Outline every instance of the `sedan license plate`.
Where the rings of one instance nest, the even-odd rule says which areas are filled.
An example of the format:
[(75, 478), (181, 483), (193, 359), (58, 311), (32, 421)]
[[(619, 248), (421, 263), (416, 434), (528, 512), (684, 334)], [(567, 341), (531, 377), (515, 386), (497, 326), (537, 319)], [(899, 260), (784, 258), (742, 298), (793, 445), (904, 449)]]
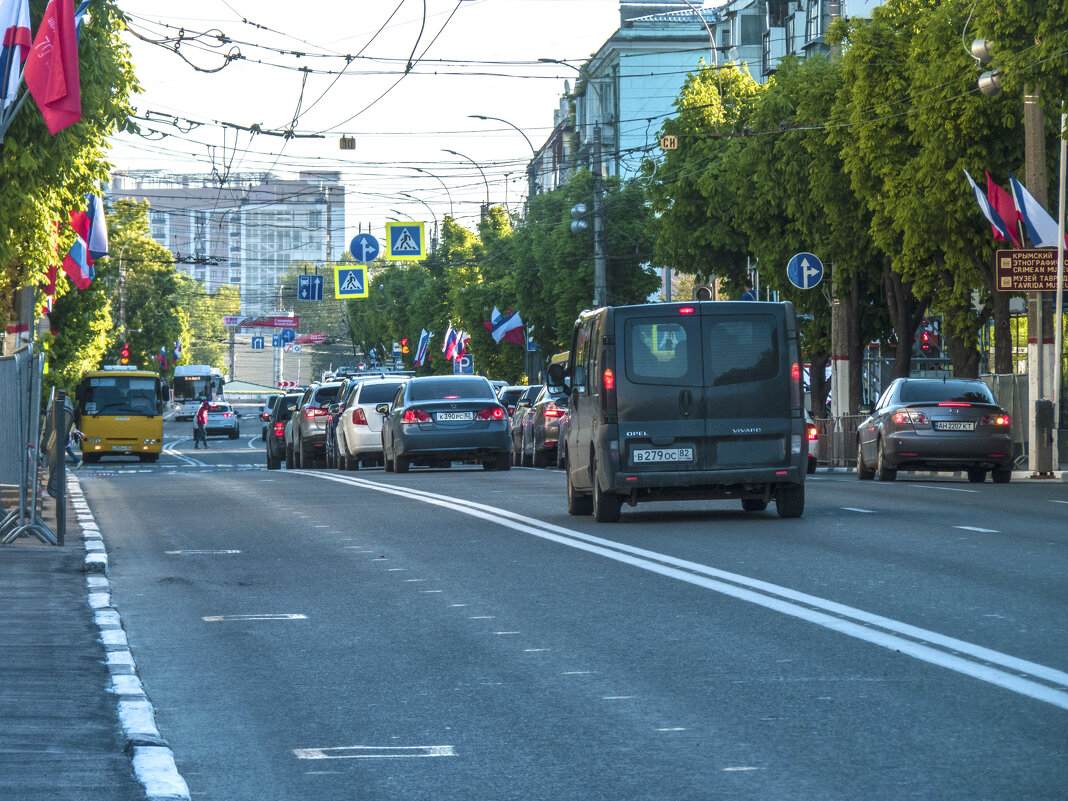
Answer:
[(473, 412), (440, 412), (436, 414), (436, 421), (469, 421), (473, 419)]
[(935, 430), (950, 431), (972, 431), (976, 428), (974, 421), (949, 421), (941, 422), (935, 421), (934, 426)]
[(640, 449), (633, 449), (632, 454), (633, 463), (674, 462), (689, 462), (694, 460), (693, 447), (674, 447), (676, 448)]

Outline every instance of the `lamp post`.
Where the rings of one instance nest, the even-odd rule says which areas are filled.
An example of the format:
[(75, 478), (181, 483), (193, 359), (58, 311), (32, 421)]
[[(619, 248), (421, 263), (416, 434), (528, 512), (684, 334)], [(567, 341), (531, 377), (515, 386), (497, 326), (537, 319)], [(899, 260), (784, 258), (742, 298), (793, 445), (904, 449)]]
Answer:
[(450, 149), (443, 149), (443, 151), (462, 158), (473, 164), (479, 172), (484, 182), (486, 190), (486, 202), (482, 209), (481, 217), (484, 222), (490, 203), (490, 194), (489, 183), (484, 172), (481, 167), (476, 161), (465, 155)]
[(444, 181), (438, 176), (425, 169), (417, 167), (412, 168), (419, 172), (430, 176), (436, 179), (443, 187), (449, 200), (450, 210), (449, 217), (455, 219), (453, 204), (450, 191)]
[(532, 159), (528, 164), (527, 168), (528, 188), (528, 206), (536, 191), (535, 169), (534, 158), (537, 152), (529, 138), (522, 129), (510, 122), (501, 118), (475, 114), (476, 115), (467, 115), (471, 118), (478, 119), (485, 121), (490, 120), (501, 122), (516, 130), (524, 139), (532, 151)]

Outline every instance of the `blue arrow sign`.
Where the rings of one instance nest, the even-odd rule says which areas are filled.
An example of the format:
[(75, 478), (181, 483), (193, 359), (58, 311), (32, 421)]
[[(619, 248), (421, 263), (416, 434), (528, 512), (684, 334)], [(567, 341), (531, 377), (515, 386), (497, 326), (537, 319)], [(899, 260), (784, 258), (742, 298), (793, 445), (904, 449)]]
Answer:
[(285, 344), (293, 342), (296, 336), (294, 329), (286, 328), (281, 332), (280, 336), (283, 344)]
[(811, 289), (821, 282), (823, 275), (823, 266), (821, 260), (813, 254), (806, 252), (801, 252), (793, 256), (790, 260), (787, 267), (788, 280), (795, 286), (802, 289)]
[(264, 336), (253, 336), (251, 339), (251, 348), (254, 350), (260, 350), (264, 349), (265, 340)]
[(350, 247), (350, 252), (356, 261), (365, 264), (370, 262), (377, 258), (380, 252), (380, 245), (378, 241), (373, 235), (362, 233), (356, 236), (351, 240)]
[(324, 276), (314, 275), (300, 275), (298, 278), (298, 299), (306, 301), (323, 301)]

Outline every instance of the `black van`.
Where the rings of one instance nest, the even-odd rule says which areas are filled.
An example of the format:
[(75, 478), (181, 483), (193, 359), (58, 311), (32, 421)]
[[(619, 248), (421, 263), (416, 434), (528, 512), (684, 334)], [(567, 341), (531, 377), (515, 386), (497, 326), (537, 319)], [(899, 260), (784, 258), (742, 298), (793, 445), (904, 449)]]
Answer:
[(800, 351), (795, 313), (791, 303), (710, 301), (609, 307), (584, 312), (575, 323), (568, 362), (549, 366), (549, 383), (571, 395), (564, 452), (569, 514), (593, 514), (600, 523), (618, 521), (622, 502), (738, 498), (746, 511), (762, 511), (772, 499), (781, 518), (803, 515), (807, 451), (800, 374)]

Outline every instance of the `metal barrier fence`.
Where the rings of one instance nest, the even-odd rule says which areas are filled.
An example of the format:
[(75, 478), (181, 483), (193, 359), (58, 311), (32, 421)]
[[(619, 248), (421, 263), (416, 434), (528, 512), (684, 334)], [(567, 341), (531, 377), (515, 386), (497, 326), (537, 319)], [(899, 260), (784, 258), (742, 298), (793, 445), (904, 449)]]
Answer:
[(817, 427), (819, 443), (818, 463), (822, 466), (855, 468), (857, 452), (857, 425), (866, 417), (858, 415), (832, 418), (817, 418), (812, 421)]
[[(17, 488), (17, 498), (11, 509), (3, 508), (0, 523), (0, 544), (8, 544), (21, 536), (35, 536), (43, 542), (51, 544), (63, 544), (62, 530), (57, 534), (45, 522), (41, 513), (45, 504), (41, 496), (42, 468), (64, 468), (63, 457), (66, 440), (56, 435), (50, 445), (53, 452), (50, 466), (45, 460), (42, 445), (40, 407), (44, 357), (27, 345), (8, 356), (0, 357), (0, 485)], [(54, 475), (52, 484), (57, 502), (57, 522), (64, 522), (59, 502), (65, 503), (63, 488), (58, 486), (66, 482), (61, 472), (57, 484)]]

